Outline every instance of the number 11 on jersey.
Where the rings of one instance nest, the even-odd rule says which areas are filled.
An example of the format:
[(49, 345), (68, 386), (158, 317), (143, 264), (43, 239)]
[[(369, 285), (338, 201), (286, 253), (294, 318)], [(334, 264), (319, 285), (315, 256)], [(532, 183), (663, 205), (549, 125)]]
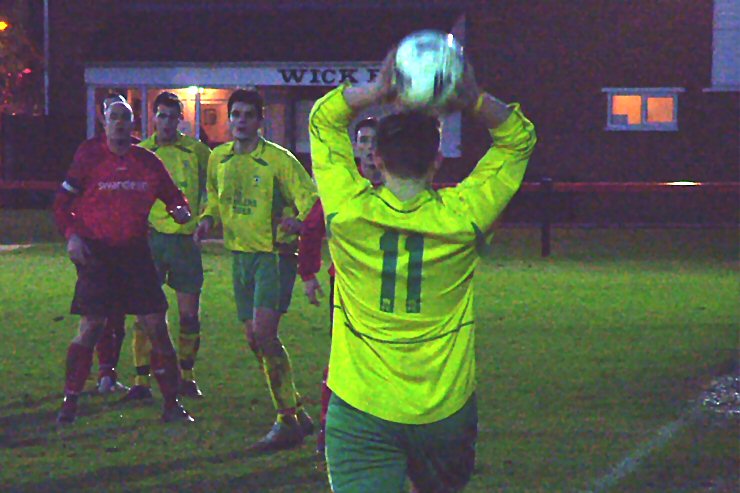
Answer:
[[(395, 293), (400, 233), (393, 231), (387, 231), (380, 237), (380, 249), (383, 253), (383, 258), (380, 301), (380, 311), (393, 313), (395, 308)], [(423, 259), (424, 239), (422, 235), (412, 234), (405, 237), (404, 246), (409, 255), (406, 291), (406, 313), (420, 313), (421, 305), (422, 259)]]

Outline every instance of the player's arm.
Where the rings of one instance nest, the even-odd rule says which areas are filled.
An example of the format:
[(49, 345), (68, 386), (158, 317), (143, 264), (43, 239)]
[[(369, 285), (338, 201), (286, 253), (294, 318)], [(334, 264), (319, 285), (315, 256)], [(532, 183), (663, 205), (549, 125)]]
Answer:
[(371, 187), (370, 183), (359, 174), (355, 163), (353, 147), (347, 130), (353, 116), (353, 111), (348, 105), (343, 94), (348, 88), (343, 85), (329, 92), (315, 103), (309, 118), (309, 126), (312, 166), (319, 196), (325, 211), (335, 211), (344, 203), (365, 189)]
[[(529, 159), (536, 143), (536, 136), (533, 125), (522, 113), (517, 103), (508, 106), (511, 111), (507, 118), (497, 126), (491, 126), (491, 122), (497, 120), (493, 118), (487, 119), (489, 131), (493, 140), (493, 145), (478, 163), (472, 173), (453, 190), (468, 204), (477, 227), (484, 232), (489, 231), (494, 222), (518, 190), (523, 180)], [(499, 107), (496, 111), (500, 114), (504, 112), (500, 107), (501, 103), (488, 95), (484, 95), (484, 108), (489, 100), (492, 105)]]
[(174, 220), (179, 224), (185, 224), (190, 221), (192, 214), (188, 201), (183, 192), (177, 187), (162, 161), (154, 153), (148, 155), (157, 176), (157, 184), (156, 197), (164, 203), (167, 211)]
[(281, 164), (278, 168), (277, 172), (278, 178), (278, 185), (280, 192), (289, 205), (294, 205), (298, 212), (295, 219), (302, 222), (307, 216), (318, 199), (316, 187), (311, 178), (301, 163), (291, 153), (286, 153), (285, 159), (281, 160)]
[(481, 159), (468, 177), (457, 187), (441, 192), (445, 195), (455, 196), (470, 209), (476, 227), (484, 234), (488, 233), (496, 220), (521, 185), (528, 162), (536, 142), (536, 136), (533, 125), (522, 113), (518, 104), (506, 104), (478, 88), (471, 65), (467, 65), (462, 85), (457, 103), (471, 113), (488, 128), (493, 140), (492, 146)]
[(304, 282), (313, 279), (320, 270), (321, 266), (321, 249), (325, 232), (324, 216), (321, 201), (317, 200), (309, 213), (303, 222), (302, 228), (300, 233), (298, 247), (298, 273)]
[(320, 200), (317, 200), (313, 207), (304, 221), (302, 229), (299, 237), (298, 254), (298, 273), (304, 283), (304, 291), (310, 303), (318, 306), (319, 302), (318, 298), (324, 294), (316, 276), (321, 267), (321, 249), (325, 233), (325, 229), (323, 209)]
[(371, 186), (369, 182), (358, 173), (354, 157), (353, 148), (347, 129), (355, 113), (363, 108), (389, 99), (392, 93), (391, 76), (395, 51), (393, 49), (386, 57), (378, 77), (373, 83), (365, 86), (341, 86), (331, 91), (315, 103), (309, 118), (309, 130), (313, 171), (324, 210), (331, 212), (336, 211), (341, 204)]
[(211, 149), (207, 146), (205, 144), (199, 143), (195, 149), (198, 160), (198, 180), (199, 202), (200, 210), (196, 213), (203, 213), (208, 198), (207, 189), (207, 176), (208, 164), (211, 153)]
[(75, 203), (84, 191), (86, 183), (86, 169), (83, 164), (86, 152), (83, 144), (77, 149), (71, 166), (55, 197), (53, 208), (55, 220), (59, 230), (67, 240), (67, 251), (71, 261), (76, 264), (84, 265), (90, 252), (84, 241), (75, 231)]
[(75, 203), (79, 197), (81, 197), (85, 189), (87, 176), (87, 169), (84, 164), (89, 153), (89, 142), (85, 140), (77, 149), (67, 173), (56, 194), (53, 209), (55, 221), (59, 231), (67, 240), (74, 232), (74, 209)]
[(218, 200), (218, 187), (217, 170), (219, 163), (220, 156), (216, 152), (212, 152), (209, 158), (207, 168), (206, 193), (208, 198), (205, 209), (201, 215), (201, 222), (208, 220), (212, 226), (218, 223), (220, 215)]
[(211, 228), (216, 224), (220, 218), (220, 213), (218, 201), (218, 189), (217, 168), (219, 164), (220, 155), (216, 152), (211, 152), (208, 160), (206, 184), (206, 201), (205, 208), (200, 217), (200, 222), (194, 233), (194, 241), (198, 244), (209, 235)]
[(78, 197), (82, 194), (83, 188), (81, 181), (74, 176), (72, 169), (77, 165), (73, 164), (72, 167), (62, 183), (55, 196), (53, 207), (54, 216), (57, 227), (61, 234), (67, 239), (74, 233), (74, 204)]

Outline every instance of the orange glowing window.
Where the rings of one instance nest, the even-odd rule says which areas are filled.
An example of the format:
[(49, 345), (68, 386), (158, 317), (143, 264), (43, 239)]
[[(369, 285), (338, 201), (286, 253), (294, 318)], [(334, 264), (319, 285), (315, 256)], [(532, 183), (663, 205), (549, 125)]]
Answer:
[(612, 115), (613, 123), (620, 124), (636, 125), (642, 123), (641, 112), (642, 96), (638, 95), (617, 95), (615, 94), (612, 99)]
[(674, 97), (647, 97), (647, 122), (654, 123), (665, 123), (672, 122), (674, 118)]
[(686, 90), (680, 87), (620, 87), (608, 87), (601, 90), (608, 94), (607, 103), (607, 118), (605, 130), (614, 131), (678, 131), (678, 95)]

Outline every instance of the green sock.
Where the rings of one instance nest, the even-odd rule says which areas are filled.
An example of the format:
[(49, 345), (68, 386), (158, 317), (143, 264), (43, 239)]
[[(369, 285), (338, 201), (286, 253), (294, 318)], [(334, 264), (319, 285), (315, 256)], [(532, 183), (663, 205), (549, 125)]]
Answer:
[(278, 411), (291, 409), (295, 414), (296, 402), (296, 391), (292, 373), (292, 369), (289, 357), (287, 352), (282, 345), (280, 354), (272, 356), (263, 355), (263, 366), (271, 396), (275, 407)]

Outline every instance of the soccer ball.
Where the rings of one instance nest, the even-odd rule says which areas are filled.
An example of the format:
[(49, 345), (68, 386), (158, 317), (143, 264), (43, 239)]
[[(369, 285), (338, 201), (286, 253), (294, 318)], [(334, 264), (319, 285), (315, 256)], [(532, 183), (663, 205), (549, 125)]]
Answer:
[(398, 93), (398, 97), (404, 105), (414, 108), (443, 106), (454, 93), (455, 89), (463, 74), (464, 68), (463, 48), (450, 34), (433, 30), (424, 30), (415, 32), (405, 37), (398, 46), (395, 58), (395, 69), (393, 75), (393, 83)]

